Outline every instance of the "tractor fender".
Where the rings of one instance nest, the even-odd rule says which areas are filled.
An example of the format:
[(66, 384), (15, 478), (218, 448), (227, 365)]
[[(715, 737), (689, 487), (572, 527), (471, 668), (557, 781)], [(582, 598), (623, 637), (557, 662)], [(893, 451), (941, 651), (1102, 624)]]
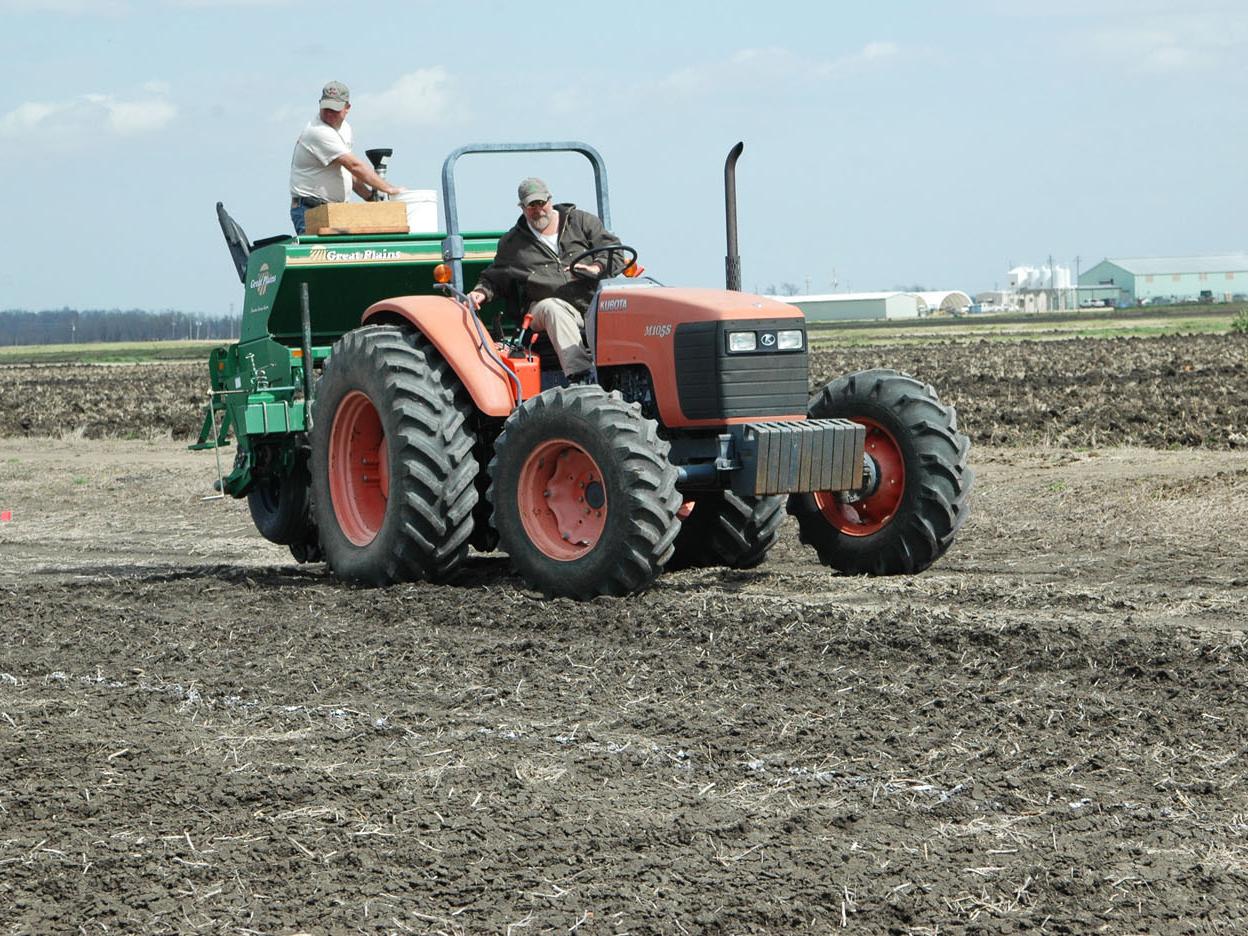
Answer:
[(482, 342), (483, 337), (489, 342), (488, 332), (471, 311), (450, 298), (437, 296), (400, 296), (376, 302), (365, 310), (361, 324), (382, 324), (406, 321), (427, 337), (451, 366), (469, 393), (475, 405), (484, 415), (502, 417), (509, 415), (516, 404), (512, 374)]

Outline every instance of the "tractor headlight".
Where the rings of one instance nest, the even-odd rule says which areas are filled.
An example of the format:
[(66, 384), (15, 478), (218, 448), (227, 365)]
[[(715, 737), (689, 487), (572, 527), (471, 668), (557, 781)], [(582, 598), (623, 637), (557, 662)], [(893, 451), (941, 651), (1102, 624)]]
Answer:
[(799, 350), (803, 347), (804, 341), (803, 331), (799, 330), (782, 330), (777, 333), (777, 349), (782, 351), (789, 350)]
[(730, 352), (750, 352), (756, 350), (757, 346), (757, 337), (755, 332), (752, 331), (728, 332), (728, 348)]

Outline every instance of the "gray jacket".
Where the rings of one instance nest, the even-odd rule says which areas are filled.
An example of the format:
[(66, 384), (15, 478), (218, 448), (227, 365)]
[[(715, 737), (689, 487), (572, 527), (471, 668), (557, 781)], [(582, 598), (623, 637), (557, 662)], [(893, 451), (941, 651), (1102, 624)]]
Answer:
[[(509, 231), (501, 237), (493, 263), (481, 273), (475, 287), (485, 293), (488, 302), (501, 296), (507, 298), (509, 293), (518, 301), (522, 312), (535, 302), (552, 297), (564, 299), (585, 313), (596, 287), (595, 281), (574, 276), (569, 270), (570, 261), (591, 247), (619, 244), (620, 239), (607, 230), (595, 215), (576, 208), (572, 203), (565, 203), (554, 206), (559, 217), (558, 256), (534, 234), (523, 214)], [(626, 265), (624, 253), (618, 252), (614, 255), (610, 275), (618, 275)], [(607, 256), (604, 252), (588, 259), (606, 264)]]

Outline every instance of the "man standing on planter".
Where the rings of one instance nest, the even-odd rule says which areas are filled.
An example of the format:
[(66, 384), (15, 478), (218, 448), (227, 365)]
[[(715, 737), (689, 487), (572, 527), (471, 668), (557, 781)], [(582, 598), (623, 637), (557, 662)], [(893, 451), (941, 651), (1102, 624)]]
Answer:
[(365, 201), (375, 200), (378, 192), (393, 196), (405, 190), (389, 184), (364, 161), (352, 153), (353, 132), (346, 120), (350, 108), (349, 89), (341, 82), (331, 81), (322, 89), (318, 117), (306, 125), (295, 144), (290, 174), (291, 217), (296, 234), (305, 234), (305, 214), (307, 209), (326, 203), (347, 201), (347, 185)]

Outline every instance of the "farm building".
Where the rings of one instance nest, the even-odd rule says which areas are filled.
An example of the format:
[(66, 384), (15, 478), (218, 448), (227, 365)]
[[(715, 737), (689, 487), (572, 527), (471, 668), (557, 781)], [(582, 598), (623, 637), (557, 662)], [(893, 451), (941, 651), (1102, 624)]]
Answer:
[(775, 296), (777, 300), (798, 306), (809, 321), (873, 320), (917, 318), (927, 308), (923, 300), (918, 294), (901, 292), (874, 292), (870, 293), (844, 293), (802, 296)]
[(1248, 253), (1215, 256), (1105, 259), (1079, 276), (1079, 287), (1100, 286), (1116, 286), (1119, 291), (1119, 304), (1130, 305), (1153, 302), (1211, 301), (1228, 301), (1237, 295), (1248, 294)]
[(956, 290), (949, 291), (925, 291), (918, 294), (923, 304), (927, 308), (920, 307), (920, 314), (935, 315), (957, 315), (967, 313), (972, 303), (972, 299), (967, 293)]

